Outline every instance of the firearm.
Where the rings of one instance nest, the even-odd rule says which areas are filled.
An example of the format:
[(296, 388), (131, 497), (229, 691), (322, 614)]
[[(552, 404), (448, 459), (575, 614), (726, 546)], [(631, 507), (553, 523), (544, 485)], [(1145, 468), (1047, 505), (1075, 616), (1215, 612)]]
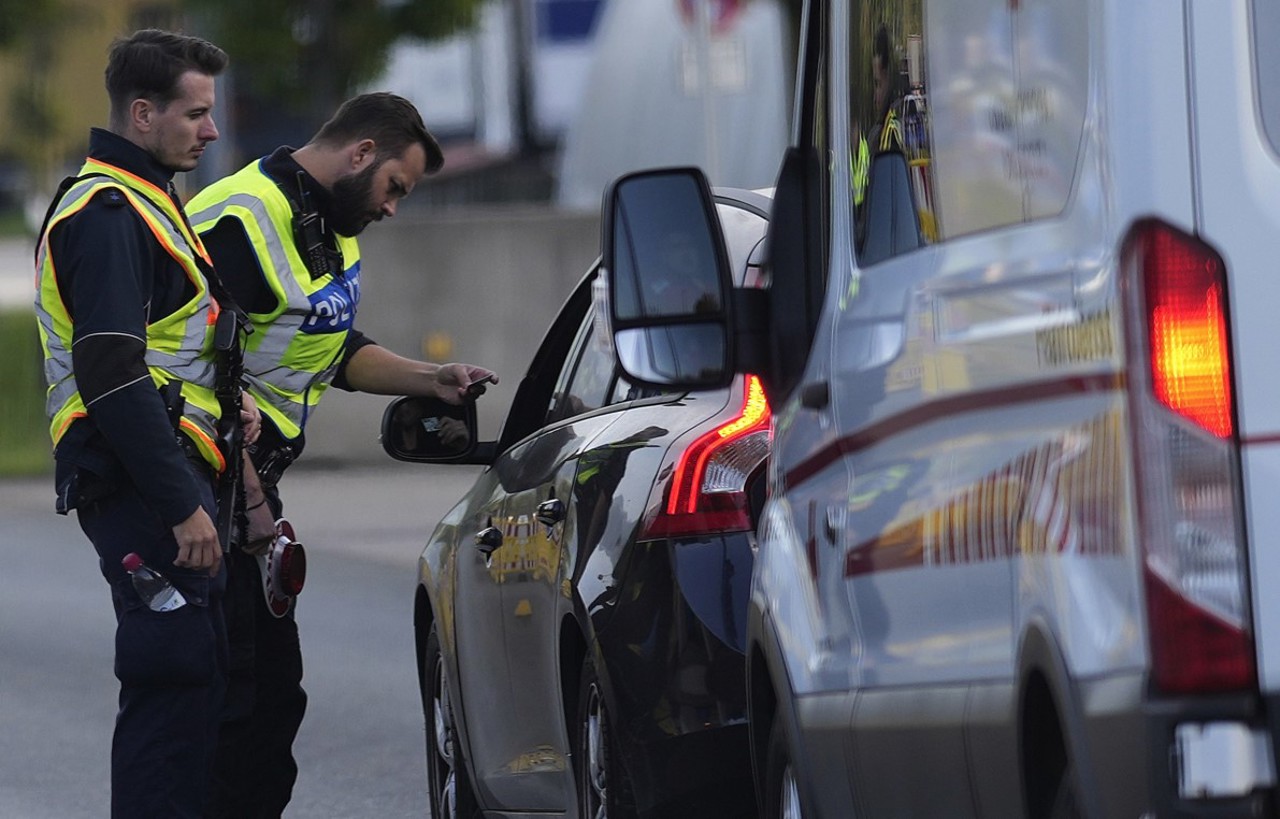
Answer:
[(244, 509), (243, 459), (244, 435), (240, 417), (243, 400), (241, 382), (243, 374), (243, 351), (242, 338), (252, 332), (252, 328), (239, 308), (224, 309), (219, 313), (215, 327), (216, 376), (215, 393), (220, 405), (221, 413), (217, 431), (219, 448), (226, 462), (226, 467), (218, 487), (217, 533), (224, 552), (229, 550), (233, 541), (243, 543), (247, 524)]

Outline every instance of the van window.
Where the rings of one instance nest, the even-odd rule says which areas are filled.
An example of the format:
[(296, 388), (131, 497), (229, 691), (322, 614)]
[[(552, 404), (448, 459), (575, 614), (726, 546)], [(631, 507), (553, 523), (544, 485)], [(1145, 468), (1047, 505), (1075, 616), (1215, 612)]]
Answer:
[(1077, 177), (1087, 110), (1090, 49), (1087, 3), (1056, 2), (1019, 5), (1015, 14), (1017, 94), (1014, 103), (1018, 171), (1023, 178), (1026, 190), (1025, 217), (1029, 220), (1056, 216), (1065, 209)]
[(1256, 0), (1253, 4), (1253, 54), (1257, 74), (1258, 98), (1264, 130), (1273, 149), (1280, 154), (1280, 49), (1276, 48), (1277, 39), (1280, 35), (1280, 5), (1270, 0), (1263, 2)]
[[(850, 5), (849, 55), (850, 171), (855, 218), (856, 244), (864, 265), (923, 243), (935, 241), (938, 235), (933, 203), (935, 180), (925, 65), (922, 6), (919, 2), (888, 4), (871, 0), (855, 0)], [(889, 223), (917, 238), (910, 242), (886, 241), (879, 234), (868, 243), (867, 230), (880, 231)], [(907, 226), (902, 224), (901, 214), (908, 215)], [(909, 180), (909, 184), (897, 184), (896, 179)], [(886, 154), (897, 157), (891, 161), (883, 158)]]
[[(1077, 176), (1086, 113), (1090, 48), (1086, 8), (1075, 3), (1019, 4), (1001, 0), (918, 0), (892, 4), (876, 0), (853, 0), (850, 5), (850, 101), (857, 244), (862, 266), (924, 244), (1060, 214), (1067, 205)], [(919, 242), (902, 241), (902, 215), (915, 210)], [(874, 160), (883, 152), (902, 155), (910, 184), (902, 184), (902, 168)], [(867, 231), (886, 224), (899, 233), (891, 241), (879, 236), (868, 243)], [(879, 165), (896, 179), (876, 186), (871, 170)]]

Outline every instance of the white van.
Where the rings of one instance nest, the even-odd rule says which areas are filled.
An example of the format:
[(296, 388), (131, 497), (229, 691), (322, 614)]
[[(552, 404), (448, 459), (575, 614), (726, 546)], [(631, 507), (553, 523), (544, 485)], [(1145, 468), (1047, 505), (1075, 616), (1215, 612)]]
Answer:
[[(793, 137), (778, 175), (767, 248), (768, 291), (732, 291), (705, 181), (696, 169), (666, 169), (622, 177), (606, 193), (604, 212), (611, 320), (621, 365), (641, 381), (662, 386), (714, 386), (745, 370), (762, 375), (775, 413), (773, 457), (751, 590), (749, 676), (754, 761), (765, 816), (846, 817), (1253, 817), (1277, 815), (1276, 756), (1280, 725), (1280, 456), (1280, 5), (1272, 0), (814, 0), (803, 7)], [(706, 266), (719, 270), (720, 289), (686, 316), (652, 315), (644, 300), (675, 212), (700, 235)]]

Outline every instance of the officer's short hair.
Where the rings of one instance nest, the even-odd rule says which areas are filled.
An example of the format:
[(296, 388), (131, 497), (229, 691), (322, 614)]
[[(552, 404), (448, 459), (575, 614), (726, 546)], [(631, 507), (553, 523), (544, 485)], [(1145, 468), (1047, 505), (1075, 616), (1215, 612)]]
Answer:
[(178, 96), (178, 80), (185, 72), (194, 71), (210, 76), (221, 74), (228, 62), (228, 57), (222, 49), (200, 38), (156, 29), (142, 29), (128, 36), (118, 38), (111, 44), (105, 75), (105, 83), (110, 101), (113, 124), (120, 125), (132, 101), (140, 98), (149, 100), (163, 109)]
[(379, 161), (400, 156), (415, 142), (421, 144), (425, 152), (427, 173), (434, 173), (443, 166), (443, 154), (436, 140), (427, 129), (417, 108), (405, 98), (388, 92), (373, 92), (356, 96), (343, 103), (335, 113), (320, 129), (312, 139), (312, 143), (336, 147), (364, 139), (372, 139), (376, 146)]
[(887, 26), (882, 23), (878, 28), (875, 35), (873, 49), (874, 58), (886, 74), (891, 70), (892, 66), (890, 36)]

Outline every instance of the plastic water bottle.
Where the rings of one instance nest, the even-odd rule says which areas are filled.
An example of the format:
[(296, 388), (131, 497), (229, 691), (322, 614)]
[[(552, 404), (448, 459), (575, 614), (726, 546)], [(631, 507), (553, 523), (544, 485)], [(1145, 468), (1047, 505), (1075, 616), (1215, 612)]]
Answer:
[(148, 567), (136, 553), (129, 553), (122, 560), (123, 567), (131, 576), (133, 585), (142, 600), (150, 609), (160, 612), (172, 611), (186, 605), (186, 598), (164, 576)]

